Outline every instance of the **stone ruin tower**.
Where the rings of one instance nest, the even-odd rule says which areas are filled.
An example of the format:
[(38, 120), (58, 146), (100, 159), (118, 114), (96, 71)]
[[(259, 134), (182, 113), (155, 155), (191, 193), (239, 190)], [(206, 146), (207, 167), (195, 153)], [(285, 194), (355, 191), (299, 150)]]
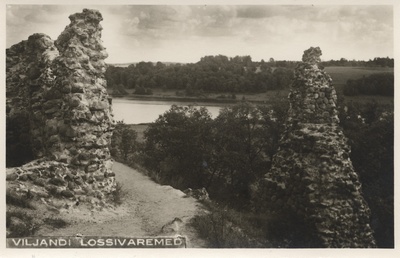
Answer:
[(101, 26), (102, 16), (98, 11), (85, 9), (81, 12), (69, 16), (71, 22), (54, 43), (46, 34), (34, 34), (26, 40), (7, 49), (6, 83), (7, 101), (7, 123), (13, 124), (14, 128), (24, 128), (24, 136), (21, 138), (21, 130), (7, 131), (15, 140), (25, 141), (26, 146), (30, 146), (34, 161), (20, 167), (7, 171), (8, 188), (16, 191), (23, 192), (13, 181), (26, 184), (22, 189), (29, 189), (29, 194), (44, 197), (48, 194), (60, 196), (70, 200), (83, 199), (88, 196), (100, 199), (115, 189), (115, 181), (110, 153), (108, 148), (114, 127), (114, 122), (104, 74), (106, 69), (105, 59), (107, 54), (101, 40)]
[[(54, 43), (61, 54), (53, 62), (52, 69), (55, 76), (55, 81), (47, 96), (55, 102), (51, 106), (51, 116), (47, 117), (46, 124), (47, 133), (46, 144), (47, 153), (55, 160), (79, 166), (87, 172), (105, 173), (108, 167), (106, 163), (110, 160), (110, 154), (108, 148), (112, 134), (113, 122), (108, 94), (106, 90), (106, 82), (104, 74), (106, 70), (104, 59), (108, 56), (100, 38), (102, 28), (100, 24), (102, 17), (99, 12), (85, 9), (82, 13), (77, 13), (69, 17), (71, 22)], [(45, 113), (49, 112), (48, 108)]]
[(278, 217), (278, 222), (280, 217), (292, 222), (286, 229), (289, 238), (300, 239), (297, 244), (311, 247), (350, 248), (374, 247), (375, 243), (369, 223), (370, 212), (368, 206), (361, 193), (361, 184), (349, 158), (350, 150), (347, 140), (338, 124), (339, 120), (336, 106), (337, 98), (330, 76), (317, 67), (320, 61), (321, 51), (319, 47), (311, 48), (305, 51), (302, 60), (295, 70), (294, 78), (289, 96), (290, 106), (285, 132), (280, 141), (280, 147), (273, 159), (272, 169), (265, 175), (263, 185), (264, 205)]

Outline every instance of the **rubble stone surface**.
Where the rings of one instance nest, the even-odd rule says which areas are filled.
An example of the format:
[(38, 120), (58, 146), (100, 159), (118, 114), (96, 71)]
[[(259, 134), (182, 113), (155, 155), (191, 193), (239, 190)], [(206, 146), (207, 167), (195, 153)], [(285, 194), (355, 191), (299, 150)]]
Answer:
[(370, 225), (370, 211), (367, 204), (362, 195), (361, 186), (358, 175), (354, 170), (350, 158), (350, 149), (347, 140), (338, 124), (339, 122), (336, 106), (337, 98), (330, 76), (316, 66), (320, 60), (321, 50), (317, 47), (304, 51), (303, 60), (295, 70), (295, 77), (291, 86), (289, 115), (286, 124), (286, 129), (280, 141), (280, 147), (273, 159), (272, 169), (266, 174), (263, 183), (263, 192), (265, 204), (276, 214), (292, 215), (300, 225), (293, 225), (293, 231), (306, 228), (311, 236), (304, 234), (304, 238), (312, 239), (311, 247), (354, 248), (375, 247), (375, 242)]
[[(109, 97), (106, 90), (106, 82), (104, 74), (106, 69), (105, 59), (107, 54), (101, 40), (101, 14), (95, 10), (84, 9), (82, 13), (77, 13), (70, 16), (71, 22), (54, 43), (46, 34), (34, 34), (26, 40), (7, 49), (7, 72), (6, 81), (7, 103), (7, 121), (19, 121), (19, 127), (24, 129), (26, 145), (31, 147), (33, 158), (37, 160), (19, 168), (8, 171), (7, 178), (10, 185), (20, 185), (16, 189), (20, 189), (21, 182), (29, 181), (32, 185), (44, 187), (50, 195), (70, 199), (78, 200), (80, 195), (93, 196), (100, 200), (115, 190), (115, 177), (111, 170), (112, 162), (108, 146), (111, 140), (114, 123)], [(17, 135), (15, 139), (24, 138)], [(10, 183), (18, 180), (18, 184)], [(9, 134), (19, 134), (14, 131)]]

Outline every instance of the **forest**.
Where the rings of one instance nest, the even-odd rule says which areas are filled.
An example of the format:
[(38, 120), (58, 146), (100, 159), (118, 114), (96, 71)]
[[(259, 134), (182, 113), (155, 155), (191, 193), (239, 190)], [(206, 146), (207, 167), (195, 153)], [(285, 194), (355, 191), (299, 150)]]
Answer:
[[(152, 89), (159, 88), (165, 90), (176, 90), (177, 95), (196, 96), (201, 96), (205, 93), (228, 93), (232, 95), (236, 93), (259, 93), (271, 90), (283, 90), (288, 88), (293, 75), (293, 71), (298, 62), (290, 61), (275, 61), (272, 57), (267, 62), (263, 60), (259, 62), (252, 61), (251, 56), (241, 56), (229, 57), (221, 55), (215, 56), (203, 56), (198, 63), (180, 64), (181, 63), (172, 64), (166, 64), (159, 62), (155, 63), (149, 62), (140, 62), (136, 64), (131, 64), (127, 67), (120, 67), (109, 65), (106, 74), (107, 83), (109, 88), (113, 90), (113, 95), (124, 95), (128, 94), (126, 89), (135, 89), (134, 94), (143, 95), (152, 95)], [(343, 58), (339, 60), (333, 60), (321, 62), (321, 67), (330, 66), (357, 67), (393, 67), (394, 63), (394, 59), (386, 58), (377, 58), (367, 61), (350, 61)], [(351, 86), (347, 86), (346, 95), (351, 95), (364, 94), (365, 92), (352, 85), (355, 82), (350, 82)], [(377, 88), (375, 77), (367, 78), (363, 79), (369, 88)], [(390, 77), (387, 87), (385, 84), (385, 95), (390, 94)], [(367, 94), (371, 91), (366, 90)]]
[(368, 76), (363, 76), (363, 78), (352, 80), (354, 79), (349, 79), (343, 89), (343, 94), (347, 96), (368, 95), (394, 96), (394, 73), (380, 73), (378, 74), (372, 74)]
[[(254, 247), (283, 245), (275, 242), (271, 227), (271, 217), (267, 214), (259, 215), (256, 198), (257, 183), (271, 166), (272, 157), (276, 153), (289, 106), (287, 99), (281, 96), (268, 100), (268, 105), (258, 105), (244, 101), (232, 106), (226, 106), (214, 120), (206, 108), (181, 107), (174, 105), (153, 123), (149, 124), (141, 137), (130, 125), (119, 122), (114, 133), (110, 150), (115, 159), (147, 172), (153, 179), (162, 184), (168, 184), (181, 190), (205, 188), (213, 201), (209, 208), (213, 213), (206, 219), (198, 217), (197, 226), (207, 239), (213, 239), (217, 247)], [(378, 103), (374, 101), (354, 102), (350, 98), (361, 95), (394, 97), (394, 73), (379, 73), (380, 67), (394, 67), (394, 60), (389, 58), (376, 58), (368, 61), (342, 60), (332, 60), (319, 63), (322, 68), (326, 66), (374, 68), (379, 72), (366, 75), (357, 79), (348, 79), (342, 88), (338, 89), (340, 124), (349, 140), (351, 148), (351, 159), (363, 185), (363, 192), (371, 210), (371, 223), (379, 247), (393, 247), (394, 221), (393, 213), (394, 179), (394, 120), (393, 105), (388, 102)], [(127, 95), (126, 89), (134, 89), (134, 94), (144, 94), (151, 95), (153, 89), (176, 90), (177, 94), (188, 96), (199, 96), (210, 92), (227, 94), (233, 96), (237, 93), (259, 93), (271, 90), (288, 90), (297, 62), (268, 60), (254, 63), (250, 56), (237, 56), (233, 58), (219, 55), (202, 57), (199, 62), (192, 64), (170, 64), (143, 62), (132, 64), (125, 68), (109, 66), (106, 74), (108, 85), (116, 94)], [(233, 223), (259, 242), (257, 246), (248, 242), (248, 238), (236, 236), (228, 237), (220, 234), (227, 223)], [(268, 243), (264, 242), (267, 235)]]
[[(206, 223), (199, 218), (199, 225), (213, 225), (212, 228), (203, 229), (205, 236), (218, 242), (217, 247), (229, 247), (233, 240), (236, 244), (245, 240), (241, 238), (224, 240), (217, 229), (228, 223), (232, 223), (239, 217), (236, 226), (241, 227), (245, 233), (263, 242), (267, 238), (269, 242), (261, 246), (277, 246), (271, 233), (271, 218), (266, 214), (258, 214), (257, 209), (257, 181), (261, 180), (266, 171), (271, 167), (271, 160), (278, 148), (278, 141), (283, 131), (289, 102), (283, 99), (276, 99), (272, 105), (259, 105), (243, 102), (224, 108), (216, 118), (212, 119), (206, 108), (180, 107), (174, 105), (145, 130), (143, 139), (138, 139), (138, 134), (132, 127), (121, 122), (117, 124), (110, 148), (112, 154), (115, 159), (136, 168), (144, 170), (157, 182), (170, 185), (180, 190), (206, 188), (214, 204), (213, 213)], [(352, 149), (351, 156), (355, 170), (359, 173), (364, 195), (370, 207), (372, 224), (379, 247), (393, 247), (394, 222), (393, 217), (393, 206), (394, 186), (393, 182), (394, 160), (394, 119), (392, 106), (379, 105), (375, 102), (364, 104), (351, 103), (345, 105), (342, 101), (340, 113), (341, 125)], [(260, 245), (241, 244), (242, 247), (256, 247)], [(291, 247), (289, 243), (286, 247)]]
[[(112, 137), (110, 151), (114, 159), (129, 165), (147, 174), (160, 184), (167, 184), (181, 190), (206, 188), (212, 202), (208, 204), (211, 211), (207, 218), (200, 217), (194, 222), (204, 237), (212, 240), (217, 247), (291, 247), (289, 243), (275, 243), (271, 230), (271, 219), (268, 214), (257, 214), (257, 183), (271, 166), (272, 159), (278, 148), (279, 140), (283, 131), (289, 104), (286, 95), (268, 99), (268, 105), (239, 101), (234, 105), (228, 105), (213, 119), (206, 108), (183, 107), (174, 105), (154, 122), (147, 125), (143, 135), (139, 136), (133, 126), (118, 122)], [(338, 91), (338, 102), (340, 123), (351, 147), (351, 158), (354, 168), (359, 174), (364, 196), (371, 210), (371, 223), (379, 248), (394, 247), (394, 117), (393, 104), (345, 101), (344, 95), (352, 97), (357, 95), (386, 96), (389, 101), (393, 100), (394, 82), (393, 74), (378, 73), (347, 81), (342, 92)], [(241, 92), (256, 93), (279, 89), (288, 89), (296, 62), (284, 61), (253, 62), (250, 56), (229, 58), (221, 55), (204, 57), (196, 64), (170, 64), (143, 62), (123, 68), (109, 65), (106, 74), (109, 87), (123, 94), (126, 89), (134, 89), (137, 94), (151, 94), (152, 89), (159, 88), (178, 91), (190, 96), (197, 96), (207, 92), (228, 93), (232, 94)], [(7, 119), (7, 127), (19, 132), (25, 139), (14, 139), (12, 135), (6, 135), (7, 153), (7, 166), (14, 166), (30, 160), (28, 130)], [(223, 227), (232, 224), (258, 243), (248, 242), (240, 236), (223, 234)], [(390, 67), (392, 60), (376, 59), (362, 63), (371, 67)], [(352, 66), (352, 61), (342, 60), (343, 66)], [(339, 64), (327, 62), (321, 65)]]

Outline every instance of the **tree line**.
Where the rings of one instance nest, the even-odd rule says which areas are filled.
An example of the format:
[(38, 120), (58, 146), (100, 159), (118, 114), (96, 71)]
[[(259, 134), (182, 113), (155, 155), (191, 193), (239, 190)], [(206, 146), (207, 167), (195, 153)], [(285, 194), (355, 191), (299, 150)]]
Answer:
[[(150, 124), (144, 134), (144, 142), (138, 142), (136, 133), (127, 125), (119, 123), (113, 137), (110, 149), (113, 156), (118, 160), (133, 166), (142, 166), (154, 176), (158, 181), (182, 190), (189, 188), (195, 189), (205, 187), (213, 200), (241, 211), (255, 211), (254, 188), (271, 166), (272, 157), (277, 151), (279, 139), (283, 131), (288, 107), (288, 102), (276, 101), (272, 106), (256, 105), (244, 102), (222, 109), (218, 117), (213, 120), (206, 108), (180, 107), (174, 105), (154, 122)], [(372, 214), (372, 224), (378, 244), (382, 247), (393, 247), (393, 201), (394, 187), (393, 183), (394, 161), (393, 149), (394, 120), (392, 107), (380, 106), (374, 102), (363, 105), (359, 104), (341, 105), (340, 116), (342, 126), (351, 146), (351, 159), (363, 185), (364, 196), (369, 204)]]
[(394, 67), (394, 59), (388, 57), (384, 58), (380, 57), (376, 57), (376, 58), (368, 60), (369, 61), (357, 60), (347, 60), (346, 58), (342, 58), (339, 60), (334, 60), (324, 61), (320, 63), (324, 66), (344, 66), (371, 67)]
[(246, 102), (229, 107), (223, 108), (217, 118), (212, 119), (210, 112), (205, 108), (182, 107), (174, 105), (153, 123), (149, 124), (144, 134), (145, 141), (141, 143), (137, 141), (137, 135), (125, 124), (119, 123), (115, 131), (110, 148), (112, 155), (123, 162), (133, 164), (140, 164), (157, 175), (161, 180), (181, 189), (206, 187), (211, 197), (240, 208), (248, 207), (251, 191), (251, 184), (260, 179), (271, 164), (272, 156), (276, 151), (280, 134), (282, 132), (287, 106), (279, 103), (274, 103), (274, 111), (265, 106), (259, 106)]
[(185, 91), (186, 95), (200, 95), (205, 92), (229, 92), (233, 93), (244, 92), (260, 93), (269, 90), (288, 88), (294, 70), (284, 67), (272, 67), (265, 62), (260, 64), (252, 61), (250, 56), (238, 56), (231, 58), (221, 55), (217, 56), (204, 56), (199, 62), (192, 64), (172, 64), (168, 65), (158, 62), (155, 65), (150, 62), (141, 62), (136, 65), (132, 64), (125, 68), (119, 67), (109, 66), (106, 72), (106, 78), (108, 83), (108, 87), (115, 89), (119, 92), (120, 89), (141, 89), (138, 94), (145, 94), (145, 89), (152, 89), (157, 88), (166, 89), (181, 90)]
[(357, 79), (349, 79), (345, 85), (343, 89), (343, 94), (347, 96), (366, 95), (394, 96), (394, 73), (379, 73), (377, 74), (372, 74), (368, 76), (363, 76), (363, 78)]
[[(106, 78), (108, 83), (108, 87), (114, 89), (114, 94), (123, 95), (127, 94), (126, 89), (135, 89), (135, 94), (151, 95), (154, 88), (169, 90), (175, 90), (188, 96), (198, 96), (204, 93), (216, 92), (245, 93), (259, 93), (271, 90), (284, 89), (288, 87), (293, 76), (293, 70), (299, 62), (293, 61), (276, 61), (272, 58), (267, 61), (253, 62), (250, 56), (236, 56), (232, 58), (222, 55), (215, 56), (206, 56), (201, 58), (199, 62), (195, 63), (182, 64), (178, 63), (174, 64), (165, 64), (161, 62), (154, 63), (150, 62), (140, 62), (136, 64), (132, 64), (127, 67), (120, 67), (109, 65), (106, 72)], [(377, 58), (367, 61), (351, 61), (344, 58), (338, 60), (332, 60), (320, 63), (323, 66), (346, 66), (393, 67), (394, 63), (394, 59), (386, 58)]]

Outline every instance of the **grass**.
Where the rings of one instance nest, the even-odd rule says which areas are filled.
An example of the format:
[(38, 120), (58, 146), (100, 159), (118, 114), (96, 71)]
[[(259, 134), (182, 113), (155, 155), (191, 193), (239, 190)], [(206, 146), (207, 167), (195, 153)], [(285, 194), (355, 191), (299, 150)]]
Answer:
[(36, 221), (35, 220), (33, 216), (29, 215), (25, 212), (21, 211), (7, 211), (6, 214), (6, 227), (9, 229), (7, 230), (11, 233), (7, 236), (10, 237), (28, 237), (34, 235), (40, 227), (42, 225)]
[(69, 225), (66, 221), (60, 218), (54, 217), (44, 217), (42, 213), (35, 211), (23, 209), (16, 207), (9, 206), (6, 215), (6, 226), (8, 233), (7, 237), (11, 238), (12, 237), (18, 238), (19, 237), (29, 237), (34, 235), (42, 226), (46, 225), (56, 229), (63, 228)]
[(380, 105), (385, 105), (394, 106), (394, 97), (382, 96), (371, 96), (363, 95), (359, 95), (357, 96), (344, 96), (345, 102), (347, 103), (351, 102), (355, 102), (360, 104), (364, 104), (368, 103), (375, 102)]
[(195, 216), (191, 221), (191, 225), (196, 229), (200, 236), (202, 238), (206, 240), (211, 248), (269, 248), (273, 247), (272, 243), (266, 239), (266, 229), (268, 221), (267, 217), (258, 215), (248, 212), (241, 212), (228, 208), (222, 208), (217, 205), (209, 202), (207, 205), (210, 212), (206, 214)]
[(54, 228), (64, 228), (70, 224), (60, 218), (50, 217), (51, 218), (46, 218), (42, 221), (48, 225), (52, 226)]
[(6, 203), (7, 205), (11, 205), (23, 208), (31, 209), (35, 209), (35, 207), (33, 206), (31, 201), (28, 195), (23, 196), (25, 195), (18, 196), (20, 195), (11, 194), (11, 192), (7, 191), (6, 196)]
[(342, 88), (341, 87), (346, 84), (347, 80), (352, 79), (358, 79), (363, 77), (364, 76), (370, 76), (368, 75), (379, 73), (394, 72), (394, 68), (374, 67), (345, 67), (335, 66), (331, 66), (329, 67), (325, 67), (325, 72), (326, 72), (332, 77), (333, 81), (333, 86)]

